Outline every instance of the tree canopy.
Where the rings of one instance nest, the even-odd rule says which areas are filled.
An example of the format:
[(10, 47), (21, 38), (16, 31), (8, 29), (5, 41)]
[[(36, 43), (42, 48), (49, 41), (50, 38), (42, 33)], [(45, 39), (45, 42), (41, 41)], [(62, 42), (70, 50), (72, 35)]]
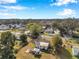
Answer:
[(42, 26), (40, 24), (34, 23), (29, 23), (27, 26), (27, 27), (30, 31), (32, 35), (32, 38), (37, 38), (39, 35), (42, 29)]
[(29, 23), (27, 26), (27, 27), (32, 33), (33, 31), (40, 32), (42, 28), (43, 27), (39, 24), (35, 23)]
[(0, 51), (0, 57), (1, 55), (0, 59), (15, 59), (15, 57), (13, 53), (13, 47), (15, 42), (15, 38), (16, 39), (14, 35), (9, 32), (4, 32), (1, 34), (0, 45), (1, 45), (0, 49), (1, 53)]
[(24, 34), (23, 33), (20, 37), (21, 42), (22, 40), (22, 45), (24, 46), (28, 43), (27, 40), (27, 36)]

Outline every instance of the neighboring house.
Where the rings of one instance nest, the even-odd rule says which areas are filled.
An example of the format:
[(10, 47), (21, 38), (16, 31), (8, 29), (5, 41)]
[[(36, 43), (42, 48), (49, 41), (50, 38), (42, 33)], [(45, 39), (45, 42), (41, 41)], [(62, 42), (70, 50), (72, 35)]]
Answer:
[(79, 47), (77, 46), (73, 46), (72, 49), (72, 55), (77, 56), (79, 56)]
[(42, 49), (47, 50), (49, 47), (49, 43), (47, 42), (35, 42), (37, 48), (41, 49), (42, 51)]
[(25, 26), (22, 24), (9, 24), (9, 26), (11, 29), (15, 28), (23, 30), (24, 28), (25, 30)]
[(54, 34), (60, 34), (60, 32), (57, 28), (55, 31), (54, 29)]
[(48, 33), (48, 35), (52, 35), (54, 32), (52, 28), (50, 27), (48, 28), (47, 28), (43, 31), (46, 33)]
[(16, 35), (14, 36), (18, 39), (20, 39), (20, 35), (23, 33), (20, 32), (10, 32), (14, 35)]
[(19, 29), (25, 29), (25, 27), (21, 24), (15, 24), (15, 27)]
[(44, 32), (47, 33), (49, 34), (47, 35), (59, 34), (60, 34), (60, 31), (58, 29), (54, 29), (50, 26), (46, 28), (45, 28)]
[(9, 26), (7, 25), (1, 24), (0, 26), (0, 30), (5, 30), (9, 29)]
[(25, 30), (25, 27), (20, 27), (17, 29), (24, 30)]

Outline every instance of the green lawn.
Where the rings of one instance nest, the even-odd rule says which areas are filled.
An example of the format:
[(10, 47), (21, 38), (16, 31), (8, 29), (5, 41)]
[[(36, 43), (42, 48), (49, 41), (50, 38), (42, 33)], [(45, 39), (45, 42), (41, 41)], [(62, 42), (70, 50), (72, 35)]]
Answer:
[(23, 46), (19, 45), (21, 44), (21, 41), (17, 40), (15, 42), (14, 49), (19, 49)]

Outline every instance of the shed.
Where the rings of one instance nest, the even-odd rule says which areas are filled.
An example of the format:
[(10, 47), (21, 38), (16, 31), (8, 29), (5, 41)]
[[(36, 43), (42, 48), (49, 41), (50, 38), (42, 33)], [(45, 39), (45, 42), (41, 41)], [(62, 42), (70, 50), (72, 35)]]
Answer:
[(33, 52), (35, 55), (40, 55), (41, 52), (39, 48), (35, 48), (34, 47)]

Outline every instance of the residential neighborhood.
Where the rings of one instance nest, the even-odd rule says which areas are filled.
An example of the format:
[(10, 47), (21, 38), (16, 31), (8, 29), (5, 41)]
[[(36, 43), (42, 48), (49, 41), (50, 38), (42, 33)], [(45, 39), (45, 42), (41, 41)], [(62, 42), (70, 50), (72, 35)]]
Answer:
[[(76, 27), (76, 24), (75, 27), (73, 31), (72, 30), (72, 29), (69, 29), (70, 28), (72, 27), (70, 26), (69, 28), (69, 25), (68, 24), (73, 25), (72, 24), (72, 21), (69, 22), (71, 23), (66, 23), (64, 26), (63, 23), (64, 22), (69, 20), (61, 20), (62, 22), (58, 23), (56, 23), (56, 21), (51, 21), (53, 22), (52, 24), (46, 23), (47, 24), (38, 23), (34, 21), (35, 22), (30, 22), (26, 24), (25, 25), (20, 23), (21, 24), (6, 24), (8, 25), (4, 24), (6, 25), (2, 24), (0, 26), (0, 47), (1, 47), (0, 51), (4, 50), (3, 51), (2, 53), (1, 51), (0, 58), (4, 57), (2, 56), (1, 56), (4, 51), (6, 51), (6, 54), (8, 53), (6, 49), (7, 49), (10, 51), (12, 51), (12, 53), (9, 53), (12, 54), (12, 57), (10, 58), (21, 59), (48, 59), (46, 58), (53, 59), (79, 59), (79, 46), (78, 27), (79, 26), (78, 23)], [(72, 33), (73, 34), (68, 34), (70, 33), (69, 31), (71, 30)], [(68, 30), (67, 28), (64, 27), (67, 26), (68, 25)], [(8, 49), (9, 48), (12, 47), (12, 49)], [(11, 56), (9, 54), (7, 56)], [(49, 21), (44, 21), (47, 22)], [(74, 20), (73, 22), (75, 23)], [(62, 26), (61, 24), (60, 26), (61, 23), (62, 23)], [(3, 54), (4, 55), (5, 57), (5, 54)], [(59, 24), (58, 26), (57, 24), (58, 24)], [(10, 57), (6, 57), (8, 58)], [(62, 27), (63, 25), (63, 28)], [(77, 28), (77, 31), (76, 29)]]

